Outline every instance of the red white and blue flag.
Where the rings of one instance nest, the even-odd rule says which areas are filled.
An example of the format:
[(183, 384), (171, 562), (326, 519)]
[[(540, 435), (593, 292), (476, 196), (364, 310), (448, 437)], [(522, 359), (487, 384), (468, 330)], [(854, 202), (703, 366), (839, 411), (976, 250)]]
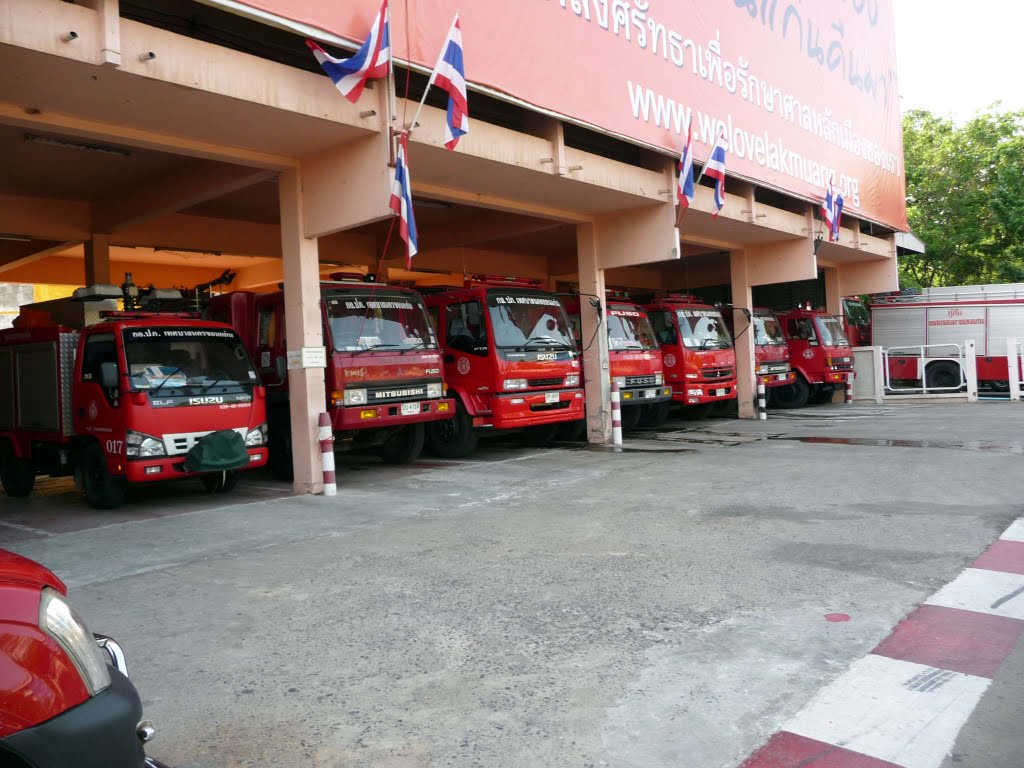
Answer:
[(822, 217), (828, 229), (830, 242), (839, 241), (839, 229), (844, 201), (841, 195), (836, 195), (834, 187), (834, 178), (831, 178), (827, 188), (824, 202), (821, 208)]
[(469, 132), (467, 91), (466, 86), (461, 27), (458, 13), (456, 13), (428, 85), (435, 84), (449, 94), (445, 132), (445, 146), (450, 150), (454, 150), (460, 138)]
[(716, 141), (704, 170), (705, 175), (715, 180), (714, 191), (714, 201), (715, 211), (713, 216), (717, 217), (725, 205), (724, 188), (726, 173), (726, 154), (727, 150), (725, 133), (723, 130)]
[(391, 191), (390, 208), (400, 218), (399, 227), (400, 235), (407, 245), (407, 267), (411, 267), (411, 261), (418, 251), (418, 239), (413, 207), (411, 188), (411, 183), (407, 161), (408, 136), (404, 133), (400, 139)]
[(363, 90), (366, 80), (387, 77), (390, 71), (390, 33), (388, 0), (384, 0), (378, 13), (373, 22), (368, 36), (356, 53), (352, 57), (345, 59), (335, 58), (329, 54), (314, 41), (307, 39), (306, 43), (321, 66), (341, 93), (352, 103), (356, 103)]
[(693, 162), (692, 145), (692, 117), (688, 128), (686, 141), (679, 164), (679, 176), (677, 190), (677, 195), (680, 207), (685, 210), (692, 204), (694, 197)]

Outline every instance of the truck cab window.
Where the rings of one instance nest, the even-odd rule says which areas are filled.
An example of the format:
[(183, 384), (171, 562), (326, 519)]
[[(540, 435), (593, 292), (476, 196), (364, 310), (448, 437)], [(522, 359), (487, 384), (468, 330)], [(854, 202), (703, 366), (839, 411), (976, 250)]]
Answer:
[(671, 345), (677, 343), (677, 335), (670, 311), (654, 310), (649, 313), (649, 319), (657, 340), (660, 345)]
[(790, 339), (805, 340), (811, 343), (816, 343), (816, 339), (814, 331), (813, 324), (809, 318), (790, 318), (787, 322), (787, 327), (786, 331), (787, 335)]
[[(113, 333), (91, 335), (84, 344), (82, 354), (81, 381), (86, 382), (94, 382), (99, 386), (101, 382), (101, 367), (103, 363), (112, 363), (117, 364), (117, 352)], [(109, 402), (113, 403), (116, 398), (116, 393), (104, 389), (104, 394)]]
[(257, 345), (263, 347), (270, 347), (274, 346), (276, 339), (276, 308), (272, 306), (260, 308), (258, 319), (258, 336)]
[(476, 300), (450, 305), (446, 309), (447, 318), (445, 330), (446, 347), (468, 353), (483, 356), (488, 355), (486, 330), (484, 323), (481, 303)]

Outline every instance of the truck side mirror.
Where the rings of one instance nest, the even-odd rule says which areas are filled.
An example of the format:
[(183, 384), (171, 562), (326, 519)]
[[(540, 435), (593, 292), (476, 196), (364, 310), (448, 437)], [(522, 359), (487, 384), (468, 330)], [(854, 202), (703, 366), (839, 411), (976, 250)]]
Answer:
[(100, 385), (106, 389), (116, 389), (118, 386), (118, 377), (117, 364), (114, 362), (101, 362), (99, 371)]

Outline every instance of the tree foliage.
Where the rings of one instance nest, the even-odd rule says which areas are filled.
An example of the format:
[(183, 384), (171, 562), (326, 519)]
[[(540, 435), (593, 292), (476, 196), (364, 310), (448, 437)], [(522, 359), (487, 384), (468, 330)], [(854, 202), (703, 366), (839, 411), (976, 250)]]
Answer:
[(907, 285), (927, 286), (1014, 282), (1024, 282), (1024, 111), (1000, 112), (994, 108), (961, 126), (924, 110), (909, 111), (904, 117), (904, 143), (909, 224), (913, 233), (925, 243), (928, 252), (901, 257), (901, 282)]

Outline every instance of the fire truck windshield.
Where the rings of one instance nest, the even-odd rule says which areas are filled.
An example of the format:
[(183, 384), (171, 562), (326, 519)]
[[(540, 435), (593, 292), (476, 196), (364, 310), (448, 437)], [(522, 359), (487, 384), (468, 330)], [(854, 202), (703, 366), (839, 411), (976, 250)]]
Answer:
[(843, 328), (841, 320), (837, 317), (833, 316), (819, 316), (817, 319), (817, 324), (821, 341), (824, 346), (849, 346), (849, 342), (846, 337)]
[(195, 394), (216, 388), (228, 390), (251, 387), (257, 383), (257, 377), (242, 343), (234, 332), (226, 329), (187, 327), (148, 327), (124, 329), (123, 333), (125, 353), (131, 390), (159, 392), (166, 394)]
[(720, 313), (716, 310), (692, 309), (677, 310), (679, 328), (684, 346), (688, 348), (701, 349), (727, 349), (732, 347), (732, 339), (725, 325)]
[(390, 350), (407, 351), (437, 348), (436, 338), (431, 330), (423, 303), (418, 296), (393, 291), (389, 292), (368, 292), (360, 294), (347, 293), (327, 296), (325, 300), (334, 350), (340, 352), (354, 352), (378, 350)]
[(774, 315), (755, 315), (753, 319), (754, 341), (757, 346), (785, 345), (786, 343), (781, 325)]
[(648, 317), (638, 310), (609, 307), (608, 312), (607, 323), (609, 338), (609, 349), (613, 351), (636, 350), (653, 350), (656, 346), (654, 332)]
[(560, 301), (554, 296), (540, 292), (516, 291), (488, 291), (487, 302), (496, 346), (502, 349), (574, 349), (574, 344), (564, 309)]

